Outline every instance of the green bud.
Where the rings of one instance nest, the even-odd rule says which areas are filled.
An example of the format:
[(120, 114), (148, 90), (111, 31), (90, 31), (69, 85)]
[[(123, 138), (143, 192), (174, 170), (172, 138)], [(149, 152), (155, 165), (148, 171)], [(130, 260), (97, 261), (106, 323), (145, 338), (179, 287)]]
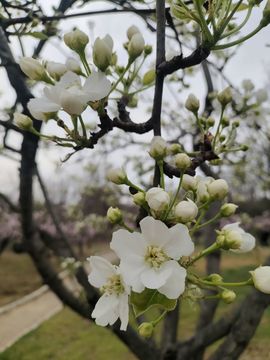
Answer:
[(268, 0), (263, 11), (263, 17), (260, 23), (261, 26), (263, 27), (267, 26), (270, 22), (270, 0)]
[(153, 49), (151, 45), (146, 45), (144, 48), (144, 52), (146, 56), (150, 55), (152, 53)]
[(228, 87), (226, 88), (217, 95), (217, 98), (220, 103), (222, 106), (223, 107), (224, 107), (229, 103), (232, 101), (232, 95), (230, 87)]
[(228, 290), (224, 290), (220, 295), (221, 299), (227, 304), (229, 304), (233, 302), (236, 298), (236, 293), (234, 291)]
[(138, 193), (137, 191), (137, 193), (133, 195), (133, 201), (136, 205), (141, 206), (145, 204), (146, 202), (145, 197), (145, 193), (139, 191)]
[(142, 82), (144, 86), (152, 84), (155, 80), (155, 71), (156, 70), (152, 69), (148, 71), (144, 74)]
[(16, 126), (23, 130), (31, 130), (32, 127), (33, 129), (33, 122), (31, 118), (30, 117), (20, 113), (14, 113), (14, 118)]
[(154, 328), (153, 324), (148, 322), (145, 322), (141, 324), (138, 329), (139, 331), (139, 333), (142, 337), (147, 338), (151, 337), (153, 333), (154, 329)]
[(249, 146), (245, 144), (244, 143), (241, 147), (242, 152), (243, 151), (247, 151), (249, 148)]
[(222, 126), (225, 127), (229, 126), (229, 121), (228, 117), (223, 117), (221, 121)]
[(183, 153), (179, 153), (181, 154), (176, 154), (174, 159), (175, 161), (175, 165), (178, 169), (183, 170), (187, 169), (191, 165), (191, 161), (190, 157), (187, 154)]
[(171, 155), (175, 155), (182, 152), (183, 150), (181, 145), (179, 144), (174, 143), (174, 144), (169, 145), (167, 149), (167, 153)]
[(63, 35), (65, 36), (64, 37), (64, 41), (67, 46), (72, 50), (80, 54), (83, 52), (84, 52), (85, 48), (89, 41), (89, 37), (83, 32), (77, 29)]
[(123, 220), (123, 218), (121, 210), (118, 208), (116, 208), (110, 207), (107, 212), (107, 219), (113, 224), (118, 224), (122, 222)]
[(206, 278), (207, 280), (212, 282), (214, 283), (218, 283), (222, 282), (223, 279), (221, 275), (214, 273), (212, 274), (211, 274)]
[(238, 120), (234, 121), (232, 125), (234, 125), (232, 126), (236, 128), (239, 127), (240, 124)]
[(199, 100), (194, 94), (190, 94), (187, 99), (185, 103), (185, 105), (186, 109), (190, 111), (195, 114), (197, 114), (198, 110), (199, 110), (200, 104)]
[(220, 213), (222, 217), (228, 217), (234, 214), (235, 214), (236, 210), (238, 207), (238, 206), (232, 203), (227, 203), (223, 205), (222, 206), (220, 210)]
[(214, 126), (215, 124), (215, 120), (212, 118), (208, 118), (206, 122), (207, 126), (210, 127)]
[(119, 185), (122, 184), (126, 184), (127, 180), (127, 176), (126, 172), (122, 169), (120, 168), (116, 168), (118, 169), (110, 169), (107, 174), (107, 179), (112, 182)]

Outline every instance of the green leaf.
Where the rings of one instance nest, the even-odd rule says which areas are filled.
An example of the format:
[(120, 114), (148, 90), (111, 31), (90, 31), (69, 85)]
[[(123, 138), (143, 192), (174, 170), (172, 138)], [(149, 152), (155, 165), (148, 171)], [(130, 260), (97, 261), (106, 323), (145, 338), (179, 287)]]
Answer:
[(177, 303), (177, 299), (169, 299), (164, 295), (158, 292), (157, 290), (145, 289), (142, 293), (138, 293), (132, 292), (131, 295), (130, 300), (134, 310), (135, 316), (137, 317), (141, 315), (151, 308), (156, 306), (161, 308), (163, 310), (171, 311), (175, 308)]
[(31, 36), (38, 39), (43, 40), (47, 40), (48, 38), (48, 36), (42, 32), (25, 32), (27, 33), (23, 33), (22, 35), (26, 35)]

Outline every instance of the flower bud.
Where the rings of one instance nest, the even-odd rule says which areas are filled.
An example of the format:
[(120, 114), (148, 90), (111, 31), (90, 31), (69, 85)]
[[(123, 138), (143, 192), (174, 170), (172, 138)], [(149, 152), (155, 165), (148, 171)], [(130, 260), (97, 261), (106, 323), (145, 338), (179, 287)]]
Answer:
[(186, 223), (191, 221), (195, 219), (198, 213), (198, 209), (197, 205), (191, 200), (189, 199), (186, 201), (182, 201), (177, 204), (175, 208), (174, 213), (177, 219), (181, 222)]
[(145, 199), (152, 210), (159, 212), (164, 210), (168, 208), (170, 201), (170, 197), (168, 193), (161, 188), (157, 187), (152, 188), (146, 192)]
[(254, 85), (252, 81), (248, 79), (246, 79), (242, 81), (242, 86), (245, 91), (250, 92), (253, 90), (255, 86)]
[(191, 111), (191, 112), (196, 114), (198, 112), (200, 105), (199, 99), (193, 94), (190, 94), (187, 99), (185, 103), (185, 106), (187, 110)]
[(210, 127), (214, 126), (215, 124), (215, 119), (213, 118), (208, 118), (206, 122), (207, 126)]
[(14, 113), (14, 118), (16, 126), (23, 130), (30, 130), (33, 126), (33, 122), (31, 118), (30, 117), (20, 113)]
[(226, 250), (231, 250), (237, 253), (243, 253), (251, 251), (255, 246), (255, 238), (251, 234), (247, 233), (240, 227), (239, 228), (239, 223), (233, 223), (227, 225), (223, 227), (221, 231), (218, 232), (217, 240), (216, 241), (218, 245), (222, 248)]
[(113, 224), (118, 224), (122, 222), (123, 220), (123, 218), (121, 210), (118, 208), (110, 207), (107, 212), (107, 219)]
[(67, 46), (72, 50), (80, 54), (84, 52), (85, 48), (89, 41), (89, 37), (83, 32), (77, 29), (75, 30), (74, 30), (65, 34), (64, 37), (64, 41), (66, 45)]
[(250, 271), (255, 288), (260, 291), (266, 294), (270, 294), (270, 266), (261, 266), (252, 271)]
[(37, 60), (30, 57), (24, 57), (19, 61), (19, 65), (22, 71), (32, 80), (44, 80), (47, 76), (46, 70), (45, 69), (41, 63)]
[(94, 43), (93, 50), (93, 59), (94, 63), (100, 70), (104, 72), (110, 64), (111, 62), (112, 57), (113, 41), (110, 35), (106, 35), (103, 39), (97, 38)]
[(223, 107), (227, 106), (226, 105), (232, 101), (232, 93), (230, 87), (227, 87), (227, 88), (220, 92), (217, 97), (218, 100), (222, 106)]
[(208, 192), (206, 183), (202, 181), (198, 181), (200, 182), (197, 185), (197, 189), (196, 193), (197, 199), (200, 203), (204, 203), (208, 201), (210, 197), (210, 196)]
[(140, 33), (140, 31), (137, 26), (133, 25), (129, 27), (127, 31), (127, 36), (129, 40), (131, 40), (132, 36), (138, 33)]
[(56, 62), (52, 61), (48, 61), (46, 64), (46, 68), (48, 72), (51, 77), (57, 80), (59, 80), (61, 76), (65, 74), (67, 72), (67, 68), (66, 65)]
[(142, 37), (141, 33), (135, 33), (131, 38), (129, 43), (128, 46), (128, 53), (130, 57), (131, 60), (134, 60), (141, 55), (144, 50), (145, 42), (143, 36)]
[(147, 338), (151, 337), (153, 333), (154, 329), (154, 328), (153, 324), (148, 322), (145, 322), (141, 324), (138, 329), (139, 331), (139, 333), (142, 337)]
[(149, 155), (156, 160), (160, 160), (164, 158), (166, 156), (167, 144), (165, 140), (160, 136), (154, 136), (151, 142), (150, 147)]
[(270, 22), (270, 0), (268, 0), (263, 11), (263, 17), (260, 23), (261, 26), (263, 27), (267, 26)]
[(220, 274), (212, 273), (214, 274), (210, 274), (209, 277), (208, 275), (206, 279), (209, 281), (213, 282), (214, 283), (220, 283), (223, 279), (221, 275)]
[(183, 151), (182, 146), (179, 144), (174, 143), (174, 144), (169, 145), (167, 149), (167, 153), (171, 155), (175, 155)]
[(143, 85), (146, 86), (152, 84), (155, 80), (155, 71), (156, 70), (152, 69), (148, 71), (144, 74), (142, 81)]
[(145, 45), (144, 50), (145, 55), (147, 56), (151, 54), (153, 50), (153, 49), (151, 45)]
[(127, 176), (126, 172), (122, 169), (121, 168), (117, 168), (115, 169), (110, 169), (107, 174), (107, 179), (112, 182), (119, 185), (121, 184), (125, 184), (127, 181)]
[(224, 198), (228, 193), (229, 187), (228, 189), (228, 185), (226, 181), (222, 179), (212, 181), (209, 185), (208, 183), (208, 192), (211, 197), (211, 198), (220, 200)]
[(183, 170), (187, 169), (191, 165), (191, 161), (190, 157), (187, 154), (183, 153), (179, 153), (181, 154), (176, 154), (174, 158), (175, 164), (175, 165), (178, 169)]
[(232, 203), (227, 203), (223, 205), (222, 206), (220, 210), (220, 213), (222, 217), (228, 217), (234, 214), (235, 214), (236, 210), (238, 207), (238, 206)]
[(145, 193), (144, 193), (140, 191), (138, 192), (137, 193), (133, 195), (133, 201), (136, 205), (141, 206), (145, 204), (146, 202), (145, 197)]
[(187, 174), (185, 174), (183, 175), (182, 184), (182, 188), (186, 191), (192, 191), (196, 190), (197, 184), (197, 182), (195, 178)]
[(229, 304), (233, 302), (236, 298), (236, 293), (234, 291), (228, 290), (224, 290), (220, 295), (221, 299), (227, 304)]
[(66, 66), (68, 70), (73, 72), (79, 75), (83, 73), (82, 72), (79, 62), (75, 59), (71, 58), (68, 58), (66, 61)]

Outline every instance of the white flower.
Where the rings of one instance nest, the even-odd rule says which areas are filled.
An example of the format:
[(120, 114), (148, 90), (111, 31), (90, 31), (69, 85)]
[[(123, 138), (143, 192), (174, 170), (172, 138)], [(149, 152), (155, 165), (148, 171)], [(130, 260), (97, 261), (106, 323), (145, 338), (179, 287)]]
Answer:
[(207, 182), (203, 180), (199, 180), (197, 184), (197, 188), (196, 192), (197, 200), (198, 201), (201, 203), (203, 203), (209, 200), (210, 196), (208, 192), (207, 186)]
[(149, 153), (152, 158), (157, 159), (163, 159), (166, 155), (167, 144), (165, 140), (160, 136), (154, 136), (151, 142), (150, 147)]
[(255, 247), (256, 241), (254, 237), (250, 234), (246, 232), (239, 226), (239, 222), (229, 224), (223, 227), (221, 231), (221, 234), (217, 237), (224, 243), (225, 247), (236, 253), (245, 253), (250, 251)]
[(52, 61), (48, 61), (46, 64), (46, 68), (49, 74), (55, 79), (57, 79), (57, 80), (67, 72), (67, 68), (64, 64)]
[(179, 219), (180, 222), (185, 222), (183, 223), (189, 222), (195, 219), (198, 213), (198, 209), (197, 205), (191, 200), (189, 199), (186, 201), (182, 201), (177, 204), (174, 211), (175, 216)]
[(142, 37), (141, 33), (135, 33), (131, 38), (129, 43), (128, 46), (128, 53), (131, 58), (134, 59), (141, 55), (144, 49), (145, 43), (143, 36)]
[(68, 58), (66, 61), (65, 65), (68, 70), (73, 72), (77, 74), (81, 74), (82, 73), (81, 69), (80, 64), (76, 59), (72, 58)]
[(228, 193), (229, 188), (227, 183), (226, 181), (222, 179), (212, 181), (209, 185), (208, 183), (208, 190), (209, 194), (212, 198), (222, 200)]
[(101, 71), (105, 71), (110, 64), (112, 56), (113, 42), (113, 41), (110, 35), (106, 35), (103, 39), (99, 38), (99, 37), (95, 40), (93, 48), (93, 59), (94, 63)]
[(35, 80), (42, 80), (46, 75), (46, 71), (42, 64), (37, 60), (30, 57), (24, 57), (20, 59), (19, 64), (19, 65), (21, 69), (30, 79)]
[(118, 267), (114, 266), (105, 259), (98, 256), (92, 256), (88, 258), (91, 268), (91, 272), (88, 278), (91, 285), (100, 289), (103, 293), (103, 294), (96, 304), (95, 308), (91, 315), (95, 320), (96, 324), (102, 326), (113, 325), (120, 317), (121, 325), (120, 329), (125, 331), (128, 324), (128, 315), (129, 311), (128, 300), (128, 296), (130, 293), (130, 289), (123, 280)]
[(196, 179), (193, 177), (187, 174), (185, 174), (183, 175), (182, 184), (182, 188), (186, 191), (192, 190), (193, 192), (196, 189), (197, 183)]
[(189, 235), (188, 228), (182, 224), (178, 224), (170, 228), (160, 221), (148, 216), (140, 222), (141, 233), (134, 232), (132, 233), (122, 229), (114, 232), (110, 246), (120, 258), (120, 268), (126, 283), (130, 285), (135, 292), (142, 292), (145, 288), (156, 289), (170, 299), (176, 299), (184, 292), (185, 288), (186, 269), (179, 265), (178, 260), (183, 256), (189, 256), (194, 250), (194, 245)]
[(250, 271), (254, 284), (255, 288), (260, 291), (266, 294), (270, 294), (270, 266), (261, 266), (252, 271)]
[(50, 88), (46, 87), (44, 90), (45, 97), (30, 100), (28, 106), (29, 110), (34, 117), (40, 120), (44, 120), (47, 119), (47, 115), (56, 112), (62, 108), (65, 111), (71, 115), (80, 115), (85, 109), (89, 101), (97, 101), (107, 96), (111, 88), (111, 84), (104, 74), (99, 72), (93, 72), (86, 80), (83, 86), (81, 85), (81, 81), (79, 76), (72, 72), (69, 71), (63, 75), (60, 81)]
[(137, 26), (133, 25), (129, 27), (127, 31), (127, 36), (130, 41), (132, 37), (132, 36), (136, 34), (136, 33), (140, 33), (140, 31)]
[(170, 202), (170, 197), (168, 193), (161, 188), (157, 187), (153, 187), (146, 192), (146, 194), (145, 198), (150, 208), (155, 211), (161, 211), (165, 210), (168, 206)]

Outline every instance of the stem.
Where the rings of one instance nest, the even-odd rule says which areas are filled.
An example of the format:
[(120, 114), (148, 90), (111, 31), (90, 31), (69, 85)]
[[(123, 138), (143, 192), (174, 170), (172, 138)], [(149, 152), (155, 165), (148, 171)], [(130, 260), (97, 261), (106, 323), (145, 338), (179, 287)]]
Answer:
[(120, 76), (116, 82), (112, 87), (108, 95), (107, 96), (107, 97), (115, 90), (118, 85), (122, 80), (124, 76), (132, 64), (133, 63), (133, 59), (132, 61), (129, 59), (128, 63), (123, 72)]
[(132, 233), (135, 231), (132, 229), (127, 225), (126, 225), (124, 221), (119, 224), (122, 226), (127, 230)]
[(213, 252), (219, 249), (221, 247), (216, 243), (213, 244), (199, 253), (199, 254), (191, 258), (190, 263), (189, 261), (188, 266), (192, 265), (193, 264), (197, 261), (203, 257), (208, 255)]
[(134, 184), (129, 180), (127, 180), (126, 185), (127, 185), (131, 187), (140, 192), (146, 193), (145, 192), (143, 189), (138, 186)]
[(260, 31), (263, 27), (262, 25), (258, 25), (258, 27), (250, 33), (245, 36), (242, 38), (227, 44), (219, 45), (213, 47), (212, 50), (220, 50), (228, 48), (232, 46), (234, 46), (240, 44), (245, 41), (252, 37)]
[(225, 108), (226, 107), (222, 106), (221, 114), (218, 125), (217, 129), (213, 142), (213, 152), (215, 152), (215, 147), (217, 139), (217, 138), (219, 134), (220, 129), (223, 116)]
[(221, 282), (215, 283), (210, 281), (199, 279), (200, 282), (206, 285), (213, 286), (231, 287), (239, 287), (241, 286), (252, 285), (253, 283), (251, 278), (245, 281), (236, 283), (226, 282)]
[(181, 173), (180, 179), (179, 180), (178, 187), (176, 191), (175, 195), (166, 213), (163, 221), (165, 221), (167, 218), (174, 205), (177, 198), (180, 190), (181, 188), (183, 177), (184, 173)]
[(221, 36), (220, 39), (226, 38), (227, 37), (233, 34), (234, 34), (239, 31), (245, 26), (249, 19), (252, 12), (252, 8), (251, 5), (248, 9), (247, 14), (244, 20), (239, 26), (234, 29), (233, 29), (230, 31)]
[(83, 133), (83, 136), (86, 140), (87, 138), (87, 134), (84, 122), (81, 115), (78, 116), (82, 129)]
[(202, 10), (201, 1), (199, 0), (193, 0), (194, 5), (198, 12), (201, 24), (202, 32), (202, 33), (206, 35), (207, 40), (212, 41), (212, 35), (209, 29)]
[(161, 161), (158, 161), (158, 165), (160, 174), (160, 183), (162, 188), (165, 189), (164, 171), (163, 164), (163, 160), (159, 160)]
[(153, 326), (156, 326), (164, 317), (167, 313), (169, 311), (165, 310), (157, 319), (151, 322)]
[(217, 213), (213, 218), (200, 225), (199, 224), (196, 228), (196, 230), (200, 230), (199, 229), (212, 223), (221, 218), (221, 217), (220, 213)]
[(204, 130), (201, 123), (200, 119), (198, 115), (198, 113), (194, 113), (196, 118), (196, 121), (202, 135), (204, 135)]
[(86, 72), (86, 73), (88, 77), (91, 73), (91, 70), (88, 63), (84, 52), (80, 53), (82, 54), (79, 54), (81, 60)]

